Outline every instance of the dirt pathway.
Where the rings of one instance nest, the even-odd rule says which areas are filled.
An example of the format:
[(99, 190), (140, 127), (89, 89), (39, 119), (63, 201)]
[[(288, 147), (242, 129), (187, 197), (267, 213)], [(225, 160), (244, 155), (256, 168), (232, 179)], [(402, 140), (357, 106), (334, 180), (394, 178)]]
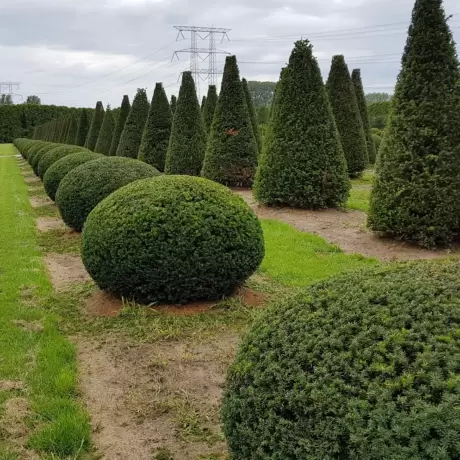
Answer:
[(324, 238), (330, 243), (338, 245), (346, 253), (357, 253), (369, 257), (374, 257), (382, 261), (433, 259), (446, 257), (450, 255), (460, 255), (460, 249), (456, 247), (455, 251), (443, 250), (427, 250), (416, 246), (386, 238), (381, 238), (376, 236), (366, 228), (366, 214), (355, 210), (343, 211), (335, 210), (313, 211), (285, 208), (272, 208), (260, 205), (255, 200), (251, 190), (234, 189), (233, 191), (242, 197), (254, 210), (260, 218), (280, 220), (293, 226), (299, 230), (316, 234)]

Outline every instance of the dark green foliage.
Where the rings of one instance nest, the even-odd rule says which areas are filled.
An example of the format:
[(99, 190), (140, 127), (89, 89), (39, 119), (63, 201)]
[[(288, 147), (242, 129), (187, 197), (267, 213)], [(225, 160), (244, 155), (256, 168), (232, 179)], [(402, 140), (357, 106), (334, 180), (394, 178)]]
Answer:
[(365, 98), (363, 85), (361, 77), (361, 73), (360, 69), (353, 69), (351, 78), (354, 88), (359, 110), (366, 139), (367, 147), (367, 154), (368, 160), (370, 164), (374, 164), (376, 157), (376, 152), (373, 141), (372, 136), (369, 118), (367, 108), (367, 104)]
[(380, 136), (376, 134), (372, 134), (372, 140), (376, 151), (377, 153), (380, 147), (380, 143), (381, 145), (382, 140), (381, 136)]
[(269, 107), (272, 105), (276, 86), (276, 82), (270, 81), (249, 81), (248, 86), (252, 99), (254, 102), (255, 107)]
[(203, 118), (205, 129), (207, 134), (209, 134), (211, 127), (216, 106), (218, 100), (217, 89), (215, 85), (210, 85), (208, 89), (208, 95), (207, 93), (206, 103), (203, 110)]
[(67, 134), (67, 138), (65, 142), (65, 143), (70, 145), (74, 145), (77, 133), (78, 125), (77, 119), (75, 113), (70, 114), (70, 121), (69, 128)]
[(326, 90), (324, 86), (318, 64), (312, 53), (312, 47), (308, 41), (302, 40), (296, 43), (287, 67), (281, 71), (281, 79), (276, 88), (275, 103), (267, 134), (264, 140), (264, 148), (261, 156), (255, 184), (255, 195), (260, 202), (271, 205), (287, 205), (295, 207), (318, 209), (343, 205), (347, 199), (350, 185), (344, 157)]
[(67, 225), (77, 231), (81, 231), (88, 215), (98, 203), (116, 190), (136, 180), (159, 175), (158, 171), (150, 165), (134, 159), (118, 157), (105, 157), (82, 164), (71, 171), (62, 179), (56, 194), (55, 200), (62, 218)]
[(57, 161), (47, 170), (43, 178), (43, 184), (46, 192), (53, 201), (55, 200), (55, 196), (61, 181), (69, 172), (84, 163), (103, 157), (103, 155), (92, 152), (80, 147), (82, 150), (76, 153), (72, 153)]
[(42, 158), (50, 151), (64, 144), (54, 143), (48, 143), (50, 144), (46, 144), (42, 147), (33, 155), (29, 156), (29, 163), (33, 170), (36, 176), (37, 174), (38, 176), (38, 170), (39, 164)]
[(172, 115), (169, 103), (163, 87), (161, 83), (157, 83), (155, 88), (149, 113), (145, 126), (139, 151), (139, 159), (153, 166), (160, 171), (164, 171), (166, 155), (168, 148), (171, 134), (172, 120)]
[(122, 133), (131, 108), (131, 107), (128, 95), (124, 95), (122, 101), (121, 106), (116, 123), (116, 125), (113, 136), (109, 156), (115, 156), (116, 154), (120, 139)]
[(62, 144), (57, 146), (53, 149), (42, 155), (39, 161), (37, 169), (38, 176), (42, 179), (49, 168), (51, 166), (57, 161), (71, 154), (82, 151), (86, 151), (86, 149), (80, 146)]
[(354, 87), (343, 55), (333, 56), (331, 69), (327, 83), (327, 87), (332, 108), (347, 163), (348, 172), (351, 177), (359, 176), (364, 170), (368, 164), (368, 160), (366, 139)]
[(92, 151), (94, 151), (99, 135), (102, 125), (104, 118), (105, 113), (103, 105), (101, 101), (97, 101), (96, 108), (93, 114), (91, 123), (85, 143), (85, 147)]
[(114, 121), (112, 113), (109, 105), (105, 112), (104, 118), (95, 147), (94, 152), (103, 154), (107, 156), (109, 155), (114, 132)]
[(202, 98), (201, 106), (200, 106), (202, 114), (204, 112), (204, 108), (206, 103), (207, 97), (204, 95)]
[(66, 143), (67, 139), (68, 131), (70, 126), (71, 118), (70, 120), (70, 115), (68, 115), (61, 120), (61, 129), (60, 133), (59, 142), (64, 143)]
[(256, 323), (240, 345), (236, 360), (229, 370), (222, 411), (224, 427), (233, 460), (358, 460), (454, 460), (460, 458), (458, 407), (460, 403), (460, 262), (448, 261), (401, 265), (348, 274), (319, 284), (273, 306)]
[(31, 144), (27, 144), (29, 145), (24, 149), (23, 153), (30, 164), (31, 160), (35, 154), (37, 152), (44, 146), (49, 144), (48, 142), (44, 141), (38, 141)]
[(157, 178), (138, 181), (114, 193), (102, 203), (89, 215), (82, 238), (82, 259), (89, 273), (101, 288), (125, 297), (146, 302), (168, 302), (181, 303), (198, 299), (218, 299), (231, 294), (257, 269), (264, 256), (264, 246), (262, 229), (257, 217), (245, 202), (225, 187), (202, 178), (182, 176), (162, 176)]
[(270, 117), (270, 108), (268, 107), (260, 107), (256, 109), (257, 121), (259, 125), (265, 124), (268, 124)]
[(204, 126), (196, 93), (195, 84), (192, 77), (191, 72), (184, 72), (178, 98), (176, 110), (174, 114), (170, 141), (167, 153), (165, 167), (165, 172), (168, 174), (200, 175), (206, 146), (206, 137)]
[(85, 144), (89, 129), (89, 119), (88, 112), (86, 109), (82, 109), (79, 120), (77, 132), (74, 144), (80, 146), (84, 146)]
[(261, 135), (258, 124), (257, 116), (255, 110), (253, 101), (248, 86), (248, 84), (245, 78), (243, 77), (242, 82), (244, 93), (245, 98), (254, 134), (258, 149), (258, 156), (262, 150), (262, 140)]
[(385, 131), (385, 138), (380, 148), (368, 222), (371, 229), (415, 242), (423, 246), (448, 245), (460, 229), (460, 88), (460, 71), (454, 41), (447, 23), (441, 0), (417, 0), (413, 12), (412, 21), (392, 104), (392, 110)]
[(174, 115), (176, 109), (177, 101), (177, 97), (175, 95), (171, 95), (171, 99), (170, 104), (172, 114)]
[(227, 56), (225, 65), (221, 90), (214, 115), (209, 136), (203, 168), (203, 176), (228, 186), (251, 186), (253, 181), (257, 165), (258, 149), (239, 73), (236, 56)]
[(145, 125), (149, 111), (149, 103), (145, 89), (138, 89), (124, 127), (117, 149), (116, 155), (124, 157), (134, 158), (138, 157), (139, 150)]

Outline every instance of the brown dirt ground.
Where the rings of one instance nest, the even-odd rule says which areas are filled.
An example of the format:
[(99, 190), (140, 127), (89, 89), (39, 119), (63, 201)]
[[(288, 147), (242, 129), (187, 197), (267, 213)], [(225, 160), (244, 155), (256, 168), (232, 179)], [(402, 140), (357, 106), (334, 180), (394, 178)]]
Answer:
[(101, 343), (96, 340), (88, 341), (79, 339), (77, 343), (81, 374), (80, 379), (87, 405), (92, 415), (93, 439), (104, 460), (152, 460), (152, 456), (160, 449), (167, 449), (179, 460), (195, 460), (199, 455), (222, 454), (226, 451), (219, 431), (219, 407), (226, 368), (233, 358), (238, 340), (233, 334), (213, 340), (201, 343), (162, 343), (148, 344), (132, 347), (115, 339)]
[(68, 254), (50, 254), (45, 256), (44, 261), (49, 273), (54, 288), (57, 291), (67, 288), (69, 284), (88, 281), (91, 279), (86, 271), (80, 257), (81, 256)]
[(36, 220), (36, 225), (38, 230), (42, 232), (46, 232), (51, 230), (60, 229), (64, 229), (65, 227), (64, 223), (63, 223), (62, 219), (61, 219), (57, 217), (37, 217)]
[(1, 391), (21, 390), (25, 389), (25, 385), (24, 382), (17, 380), (0, 380), (0, 391)]
[(32, 207), (34, 208), (38, 208), (44, 206), (50, 205), (54, 205), (53, 201), (46, 197), (42, 196), (30, 196), (29, 199)]
[(31, 185), (41, 183), (40, 178), (32, 175), (28, 175), (30, 176), (25, 176), (25, 180), (24, 178), (26, 184)]
[(31, 332), (43, 332), (45, 329), (43, 325), (43, 324), (38, 321), (31, 321), (31, 322), (23, 320), (14, 320), (12, 323), (17, 327), (24, 330)]
[(359, 254), (369, 257), (373, 257), (383, 261), (431, 259), (441, 258), (460, 253), (458, 247), (454, 251), (442, 250), (427, 250), (416, 246), (386, 238), (379, 237), (366, 229), (366, 214), (357, 210), (343, 211), (330, 209), (322, 211), (313, 211), (285, 208), (272, 208), (260, 205), (256, 202), (250, 189), (234, 189), (234, 192), (241, 196), (253, 209), (260, 218), (280, 220), (289, 224), (301, 231), (317, 234), (331, 243), (336, 244), (346, 253)]

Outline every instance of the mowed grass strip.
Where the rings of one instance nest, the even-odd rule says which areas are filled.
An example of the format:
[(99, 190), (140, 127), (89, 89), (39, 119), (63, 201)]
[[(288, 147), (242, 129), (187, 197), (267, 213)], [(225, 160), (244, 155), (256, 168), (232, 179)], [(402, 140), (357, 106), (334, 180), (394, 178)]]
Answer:
[[(42, 452), (45, 458), (80, 458), (90, 446), (90, 430), (89, 417), (80, 404), (78, 396), (76, 358), (74, 347), (59, 331), (60, 316), (48, 313), (42, 307), (46, 304), (52, 289), (37, 248), (34, 220), (28, 197), (28, 188), (21, 174), (16, 158), (12, 157), (0, 159), (0, 281), (0, 423), (4, 423), (0, 443), (0, 458), (16, 458), (15, 452), (17, 441), (9, 443), (6, 407), (10, 399), (19, 397), (26, 400), (29, 409), (24, 421), (25, 439), (22, 447)], [(0, 155), (13, 155), (17, 153), (12, 145), (2, 145), (0, 149)]]
[(265, 237), (266, 255), (261, 267), (262, 272), (277, 281), (285, 285), (295, 287), (301, 287), (345, 271), (356, 269), (371, 265), (377, 264), (377, 260), (367, 258), (361, 255), (352, 255), (344, 254), (338, 246), (329, 244), (322, 238), (316, 235), (299, 231), (287, 224), (274, 220), (261, 220)]

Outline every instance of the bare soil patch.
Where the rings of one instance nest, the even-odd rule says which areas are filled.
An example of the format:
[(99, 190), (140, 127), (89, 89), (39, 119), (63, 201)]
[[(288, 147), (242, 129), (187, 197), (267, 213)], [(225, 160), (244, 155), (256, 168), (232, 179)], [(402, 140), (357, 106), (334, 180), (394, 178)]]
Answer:
[(40, 178), (36, 176), (32, 175), (25, 175), (25, 179), (24, 179), (26, 184), (31, 185), (41, 183)]
[(24, 390), (25, 386), (24, 382), (17, 380), (0, 380), (0, 391), (22, 390)]
[(50, 205), (54, 205), (54, 203), (47, 197), (36, 195), (34, 196), (30, 196), (29, 198), (32, 208), (37, 208)]
[[(96, 290), (87, 300), (85, 304), (85, 311), (88, 315), (93, 316), (113, 317), (118, 315), (123, 308), (123, 304), (122, 300), (110, 294), (100, 290)], [(183, 316), (188, 316), (206, 312), (210, 312), (218, 305), (219, 301), (202, 301), (200, 302), (192, 302), (184, 305), (164, 304), (152, 306), (149, 307), (150, 310), (163, 313), (168, 315)], [(234, 295), (241, 298), (245, 305), (256, 307), (263, 305), (267, 300), (267, 295), (259, 293), (245, 287), (243, 287)]]
[(52, 254), (45, 256), (45, 264), (50, 275), (53, 286), (57, 291), (62, 290), (69, 286), (70, 284), (75, 283), (88, 281), (91, 279), (78, 255), (64, 254)]
[(443, 258), (460, 252), (457, 247), (454, 251), (448, 250), (427, 250), (417, 246), (387, 238), (378, 237), (366, 228), (366, 214), (357, 210), (344, 211), (331, 209), (322, 211), (314, 211), (286, 208), (274, 208), (263, 206), (257, 203), (253, 196), (252, 191), (248, 189), (234, 189), (234, 192), (241, 196), (253, 209), (260, 218), (280, 220), (289, 224), (301, 231), (317, 234), (331, 243), (336, 244), (346, 253), (354, 254), (358, 253), (368, 257), (373, 257), (383, 261), (414, 260)]
[(31, 332), (43, 332), (45, 329), (43, 325), (43, 324), (38, 321), (34, 321), (30, 322), (23, 320), (16, 320), (12, 322), (15, 326), (21, 329)]
[(29, 431), (24, 419), (30, 414), (28, 402), (25, 398), (11, 398), (6, 401), (4, 407), (4, 412), (2, 417), (0, 420), (0, 432), (5, 438), (9, 438), (21, 444), (25, 441)]
[(77, 345), (81, 372), (81, 386), (92, 416), (93, 430), (93, 440), (104, 460), (151, 460), (153, 455), (161, 449), (167, 449), (179, 460), (194, 460), (201, 455), (221, 454), (226, 451), (219, 425), (219, 407), (226, 370), (234, 355), (238, 339), (236, 335), (227, 335), (202, 343), (165, 343), (145, 344), (133, 347), (118, 340), (104, 342), (80, 340)]
[(45, 232), (58, 229), (64, 229), (66, 228), (63, 222), (60, 218), (56, 217), (37, 217), (36, 220), (36, 225), (38, 230), (42, 232)]

